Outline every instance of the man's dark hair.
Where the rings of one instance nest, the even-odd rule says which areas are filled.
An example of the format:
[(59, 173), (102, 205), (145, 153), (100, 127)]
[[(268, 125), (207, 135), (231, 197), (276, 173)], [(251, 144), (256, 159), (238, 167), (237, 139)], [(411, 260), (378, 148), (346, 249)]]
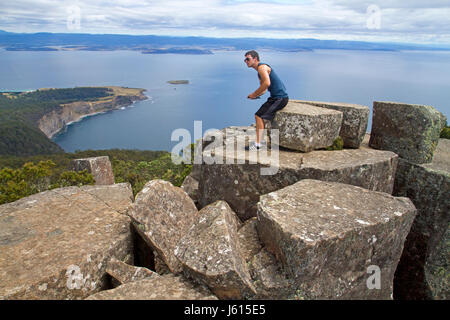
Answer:
[(259, 54), (254, 50), (250, 50), (252, 51), (248, 51), (244, 56), (251, 55), (252, 58), (256, 58), (259, 62), (260, 61)]

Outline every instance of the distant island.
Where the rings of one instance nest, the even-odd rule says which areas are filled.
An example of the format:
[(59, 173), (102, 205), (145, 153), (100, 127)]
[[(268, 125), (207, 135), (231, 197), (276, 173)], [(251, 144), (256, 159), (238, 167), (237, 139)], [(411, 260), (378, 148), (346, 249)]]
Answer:
[(140, 51), (144, 54), (171, 54), (169, 53), (176, 54), (196, 54), (194, 55), (203, 54), (213, 54), (211, 50), (204, 49), (188, 48), (164, 48), (160, 49), (152, 49)]
[(61, 130), (71, 123), (91, 115), (117, 109), (132, 104), (133, 102), (148, 99), (143, 93), (145, 89), (110, 86), (105, 87), (82, 87), (57, 89), (53, 88), (44, 88), (29, 92), (0, 92), (0, 155), (16, 155), (21, 156), (39, 154), (48, 154), (64, 152), (51, 138)]
[(167, 83), (174, 84), (189, 84), (189, 80), (171, 80), (166, 82), (169, 82)]

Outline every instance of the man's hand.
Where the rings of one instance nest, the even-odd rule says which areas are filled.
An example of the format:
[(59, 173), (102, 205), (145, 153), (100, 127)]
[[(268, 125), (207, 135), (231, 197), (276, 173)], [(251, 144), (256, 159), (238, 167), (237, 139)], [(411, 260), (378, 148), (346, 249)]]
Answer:
[(248, 96), (249, 99), (257, 99), (267, 91), (267, 90), (270, 86), (269, 67), (266, 65), (262, 65), (258, 67), (258, 73), (260, 76), (260, 86), (256, 91), (249, 95)]

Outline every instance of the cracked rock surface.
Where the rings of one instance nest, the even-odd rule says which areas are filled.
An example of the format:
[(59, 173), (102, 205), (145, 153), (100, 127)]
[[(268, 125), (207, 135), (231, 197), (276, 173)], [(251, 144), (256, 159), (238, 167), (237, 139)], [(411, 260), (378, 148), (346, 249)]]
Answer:
[(343, 115), (342, 112), (338, 111), (290, 101), (283, 109), (277, 112), (272, 122), (272, 129), (279, 129), (279, 142), (280, 146), (295, 150), (306, 152), (327, 147), (332, 145), (334, 140), (338, 137), (341, 127)]
[(218, 298), (225, 299), (241, 299), (249, 296), (255, 293), (253, 286), (250, 280), (250, 275), (243, 257), (239, 243), (238, 229), (240, 223), (237, 217), (225, 201), (218, 201), (200, 210), (197, 219), (187, 233), (179, 242), (175, 250), (177, 257), (183, 266), (183, 271), (186, 276), (207, 285)]
[(182, 277), (169, 274), (170, 275), (157, 276), (124, 284), (114, 289), (102, 291), (87, 298), (86, 300), (218, 300), (208, 289), (198, 285), (193, 284)]
[[(225, 151), (221, 143), (214, 148), (214, 154), (203, 151), (203, 165), (197, 165), (198, 191), (199, 206), (203, 207), (218, 200), (226, 201), (242, 221), (256, 216), (256, 205), (261, 195), (278, 190), (303, 179), (312, 179), (337, 182), (358, 186), (371, 190), (392, 193), (398, 157), (394, 152), (377, 150), (367, 147), (368, 139), (367, 135), (359, 149), (347, 149), (335, 151), (326, 151), (318, 150), (307, 153), (302, 153), (280, 148), (278, 153), (261, 151), (257, 153), (245, 151), (243, 142), (241, 148), (233, 153), (227, 153), (229, 145), (238, 147), (238, 142), (232, 137), (225, 141)], [(242, 129), (233, 131), (236, 139), (243, 138), (250, 134), (250, 127), (246, 131)], [(262, 174), (262, 169), (274, 169), (272, 174)]]
[(389, 150), (394, 152), (404, 159), (412, 163), (419, 164), (432, 162), (434, 152), (439, 140), (440, 132), (442, 127), (443, 115), (431, 106), (375, 101), (373, 104), (373, 122), (370, 137), (370, 146), (376, 149)]
[[(0, 206), (0, 299), (82, 299), (102, 289), (106, 284), (105, 270), (108, 261), (114, 256), (123, 261), (132, 262), (132, 242), (129, 217), (123, 214), (132, 201), (133, 196), (129, 184), (124, 183), (110, 186), (67, 187), (43, 192)], [(108, 194), (108, 199), (101, 198), (103, 194)]]
[(128, 212), (134, 223), (138, 232), (173, 273), (179, 273), (181, 270), (181, 266), (174, 253), (175, 246), (191, 226), (197, 217), (198, 211), (193, 201), (183, 189), (174, 186), (169, 182), (157, 179), (148, 182), (141, 191), (137, 194), (135, 202)]
[(341, 128), (338, 135), (343, 139), (345, 148), (359, 148), (364, 138), (367, 129), (370, 110), (369, 107), (355, 104), (330, 102), (296, 100), (290, 100), (297, 102), (335, 110), (342, 112), (343, 116)]
[[(337, 183), (306, 179), (290, 186), (263, 196), (258, 204), (258, 234), (266, 249), (273, 254), (283, 265), (293, 280), (297, 295), (309, 299), (392, 299), (394, 273), (400, 258), (404, 242), (416, 214), (416, 209), (408, 198), (397, 198), (385, 193), (371, 191), (359, 187)], [(369, 277), (368, 272), (370, 266), (377, 266), (381, 274), (380, 289), (369, 290), (367, 283)]]

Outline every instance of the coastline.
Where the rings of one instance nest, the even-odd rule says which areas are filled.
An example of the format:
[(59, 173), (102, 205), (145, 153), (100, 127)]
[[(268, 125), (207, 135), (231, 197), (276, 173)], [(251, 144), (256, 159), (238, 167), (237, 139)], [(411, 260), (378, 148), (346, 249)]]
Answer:
[(81, 121), (85, 118), (110, 111), (117, 110), (123, 107), (127, 107), (138, 101), (147, 100), (149, 97), (142, 93), (147, 89), (137, 88), (132, 88), (112, 86), (102, 87), (103, 88), (109, 88), (113, 90), (114, 94), (110, 97), (102, 98), (96, 101), (91, 102), (79, 101), (60, 105), (61, 108), (46, 114), (38, 120), (38, 127), (49, 139), (53, 139), (55, 136), (72, 123)]
[(75, 123), (81, 122), (83, 119), (94, 116), (107, 113), (111, 111), (114, 111), (119, 110), (123, 108), (127, 108), (132, 106), (133, 105), (137, 102), (143, 100), (137, 100), (130, 103), (132, 104), (127, 105), (119, 106), (116, 108), (93, 113), (87, 114), (81, 116), (77, 119), (66, 123), (60, 130), (54, 133), (50, 136), (48, 138), (52, 140), (55, 138), (65, 130), (71, 125)]

